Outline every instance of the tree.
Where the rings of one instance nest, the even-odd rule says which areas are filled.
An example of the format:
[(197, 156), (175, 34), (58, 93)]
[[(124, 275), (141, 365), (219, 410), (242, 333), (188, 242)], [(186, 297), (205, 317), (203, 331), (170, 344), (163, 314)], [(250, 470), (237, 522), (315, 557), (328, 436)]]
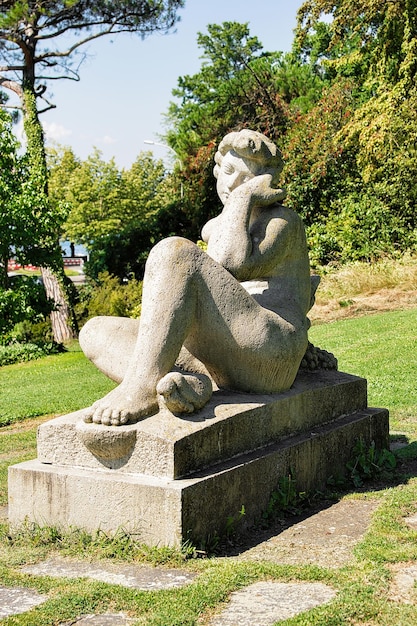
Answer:
[(182, 163), (182, 172), (177, 172), (183, 179), (185, 193), (181, 208), (190, 226), (189, 235), (192, 239), (199, 237), (201, 224), (216, 213), (219, 203), (212, 174), (214, 153), (219, 142), (227, 132), (246, 127), (268, 134), (273, 140), (281, 135), (286, 126), (287, 106), (274, 84), (275, 71), (281, 57), (280, 53), (271, 54), (263, 52), (260, 41), (251, 35), (247, 24), (224, 22), (221, 26), (213, 24), (207, 26), (208, 34), (198, 33), (198, 46), (203, 50), (201, 71), (193, 76), (186, 76), (178, 78), (178, 86), (172, 93), (178, 99), (170, 105), (167, 115), (169, 130), (164, 138), (177, 153)]
[[(334, 231), (341, 242), (341, 230), (346, 234), (344, 252), (352, 258), (362, 253), (366, 259), (377, 254), (415, 248), (417, 243), (416, 192), (414, 183), (417, 173), (416, 148), (417, 143), (416, 124), (417, 90), (415, 86), (417, 69), (417, 0), (400, 0), (363, 2), (355, 0), (311, 0), (303, 3), (298, 15), (297, 44), (300, 51), (318, 26), (323, 13), (330, 14), (332, 19), (327, 27), (328, 41), (325, 64), (332, 69), (333, 87), (347, 75), (354, 78), (350, 114), (336, 132), (334, 139), (344, 154), (350, 154), (351, 171), (357, 168), (356, 183), (353, 195), (329, 193), (327, 206), (327, 233)], [(360, 232), (367, 233), (368, 244), (361, 243)], [(340, 215), (349, 226), (347, 230), (341, 228)], [(315, 219), (324, 213), (316, 212)]]
[(50, 196), (56, 203), (63, 197), (70, 207), (68, 218), (64, 226), (64, 234), (76, 242), (83, 244), (89, 251), (90, 259), (87, 265), (87, 273), (96, 278), (100, 272), (107, 271), (123, 279), (132, 273), (141, 278), (147, 256), (153, 244), (162, 237), (173, 233), (168, 231), (167, 208), (175, 197), (172, 175), (167, 174), (162, 160), (155, 161), (149, 153), (140, 153), (130, 169), (119, 170), (113, 160), (105, 162), (97, 149), (84, 161), (77, 160), (71, 150), (67, 148), (49, 152), (50, 174)]
[(11, 256), (13, 243), (13, 236), (16, 229), (14, 221), (17, 201), (21, 190), (21, 182), (19, 158), (17, 152), (18, 148), (18, 144), (12, 131), (11, 117), (0, 109), (0, 230), (1, 234), (0, 245), (0, 288), (8, 289), (8, 262)]
[[(12, 131), (12, 120), (9, 114), (0, 109), (0, 281), (0, 341), (7, 340), (7, 333), (11, 332), (18, 322), (35, 322), (45, 318), (52, 313), (53, 307), (46, 297), (44, 287), (38, 282), (24, 276), (8, 277), (8, 261), (13, 257), (19, 264), (27, 264), (35, 257), (40, 259), (43, 251), (53, 243), (55, 237), (51, 238), (51, 233), (57, 233), (65, 216), (57, 211), (53, 215), (39, 214), (34, 199), (31, 181), (27, 174), (27, 156), (18, 154), (19, 145)], [(55, 224), (51, 223), (51, 218), (55, 219)]]
[(8, 113), (0, 109), (0, 230), (1, 234), (0, 243), (0, 286), (8, 287), (7, 262), (12, 256), (21, 264), (35, 263), (40, 264), (45, 263), (47, 259), (54, 251), (55, 243), (66, 215), (66, 206), (58, 202), (53, 212), (40, 211), (36, 185), (32, 181), (27, 155), (20, 155), (18, 150), (19, 145), (12, 131), (12, 121)]
[[(44, 139), (39, 115), (53, 106), (47, 96), (48, 81), (60, 78), (79, 79), (77, 51), (86, 43), (101, 36), (123, 32), (134, 32), (143, 37), (157, 30), (167, 31), (176, 21), (176, 10), (184, 5), (183, 0), (169, 0), (156, 2), (131, 0), (112, 2), (105, 0), (62, 0), (58, 2), (47, 0), (4, 0), (1, 5), (0, 20), (0, 86), (13, 92), (20, 100), (27, 143), (29, 183), (35, 192), (38, 211), (43, 214), (49, 213), (47, 171)], [(54, 319), (54, 333), (57, 341), (62, 341), (72, 336), (73, 330), (67, 322), (69, 295), (64, 296), (66, 283), (57, 239), (54, 252), (48, 258), (48, 267), (43, 269), (43, 276), (47, 290), (60, 306)]]
[(308, 38), (320, 22), (321, 17), (326, 14), (331, 17), (328, 29), (328, 43), (327, 52), (331, 51), (331, 62), (339, 73), (348, 66), (360, 65), (367, 79), (373, 81), (375, 86), (381, 78), (393, 85), (401, 78), (406, 62), (409, 66), (408, 70), (411, 79), (417, 71), (417, 40), (417, 4), (415, 0), (308, 0), (303, 3), (298, 12), (298, 21), (296, 33), (297, 46), (302, 48)]

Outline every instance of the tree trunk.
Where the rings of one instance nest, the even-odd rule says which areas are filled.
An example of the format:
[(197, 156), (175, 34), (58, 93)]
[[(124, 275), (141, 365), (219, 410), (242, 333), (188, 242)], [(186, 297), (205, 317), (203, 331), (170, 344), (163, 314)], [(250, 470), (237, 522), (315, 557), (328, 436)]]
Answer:
[(64, 291), (56, 275), (55, 276), (49, 268), (42, 267), (41, 271), (45, 289), (47, 296), (55, 302), (56, 306), (56, 310), (51, 313), (51, 322), (54, 338), (57, 343), (63, 343), (76, 337), (76, 330), (70, 327), (68, 322), (71, 317), (70, 308), (64, 296)]
[[(24, 128), (27, 141), (27, 152), (29, 157), (31, 181), (38, 190), (38, 198), (39, 206), (45, 214), (51, 210), (48, 200), (48, 177), (43, 130), (39, 119), (34, 88), (34, 78), (26, 67), (23, 85), (22, 98), (24, 109)], [(68, 296), (64, 288), (63, 281), (65, 279), (64, 268), (62, 258), (58, 251), (58, 241), (57, 249), (51, 252), (51, 262), (56, 271), (54, 272), (48, 267), (41, 267), (42, 275), (47, 296), (55, 302), (57, 310), (51, 313), (51, 321), (54, 338), (57, 343), (62, 343), (75, 337), (75, 332), (71, 327), (71, 321), (75, 319)], [(62, 281), (58, 280), (62, 276)]]

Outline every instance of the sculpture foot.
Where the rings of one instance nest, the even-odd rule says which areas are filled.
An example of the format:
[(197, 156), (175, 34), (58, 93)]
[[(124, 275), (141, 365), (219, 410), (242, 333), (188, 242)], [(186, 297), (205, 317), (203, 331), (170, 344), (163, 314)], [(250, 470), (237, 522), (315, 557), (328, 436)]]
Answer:
[(89, 423), (101, 424), (107, 426), (119, 426), (134, 423), (157, 412), (159, 407), (158, 404), (156, 394), (148, 393), (142, 390), (136, 392), (126, 391), (122, 384), (103, 398), (97, 401), (90, 407), (85, 409), (83, 418), (84, 422)]
[(162, 398), (164, 403), (171, 412), (176, 413), (192, 413), (202, 408), (209, 400), (212, 394), (212, 383), (208, 376), (201, 374), (183, 374), (179, 372), (170, 372), (160, 380), (157, 386), (157, 392)]

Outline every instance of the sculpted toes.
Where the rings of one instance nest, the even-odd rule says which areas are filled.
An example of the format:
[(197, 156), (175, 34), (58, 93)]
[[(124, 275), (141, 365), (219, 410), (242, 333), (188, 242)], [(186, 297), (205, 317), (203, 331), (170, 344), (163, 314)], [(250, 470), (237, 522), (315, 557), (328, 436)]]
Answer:
[(107, 409), (103, 411), (101, 418), (101, 423), (104, 425), (109, 425), (111, 424), (111, 420), (112, 414), (110, 410), (111, 409)]
[(129, 421), (129, 416), (130, 418), (128, 411), (124, 410), (120, 412), (119, 423), (123, 425), (128, 423)]

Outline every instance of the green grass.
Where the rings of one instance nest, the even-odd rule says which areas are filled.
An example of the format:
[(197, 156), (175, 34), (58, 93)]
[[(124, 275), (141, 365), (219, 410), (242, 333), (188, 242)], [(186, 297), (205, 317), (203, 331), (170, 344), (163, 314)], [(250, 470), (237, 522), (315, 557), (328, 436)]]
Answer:
[(334, 353), (339, 363), (339, 370), (363, 377), (368, 380), (368, 397), (370, 406), (388, 408), (390, 412), (392, 430), (402, 430), (415, 438), (417, 431), (417, 309), (411, 309), (361, 317), (315, 326), (310, 330), (310, 338), (314, 344)]
[[(47, 602), (24, 614), (0, 620), (6, 626), (50, 626), (74, 621), (82, 614), (124, 611), (137, 620), (137, 624), (160, 626), (208, 625), (211, 615), (229, 598), (230, 593), (258, 580), (297, 581), (321, 581), (333, 587), (339, 592), (331, 603), (279, 623), (288, 626), (414, 626), (417, 622), (417, 588), (413, 592), (414, 604), (393, 603), (386, 599), (391, 577), (390, 565), (406, 561), (417, 562), (417, 533), (404, 522), (404, 516), (417, 513), (417, 479), (413, 473), (401, 475), (401, 468), (392, 481), (378, 486), (377, 491), (350, 493), (347, 497), (378, 498), (380, 504), (366, 536), (355, 548), (356, 559), (347, 566), (338, 569), (276, 564), (268, 561), (248, 562), (227, 558), (190, 559), (191, 548), (180, 551), (140, 546), (124, 533), (111, 539), (102, 533), (92, 536), (77, 530), (63, 534), (55, 529), (28, 528), (10, 539), (7, 524), (0, 524), (0, 584), (30, 587), (48, 595)], [(310, 336), (314, 344), (335, 353), (339, 360), (339, 369), (369, 379), (369, 405), (390, 409), (392, 427), (398, 435), (405, 434), (410, 444), (398, 452), (398, 458), (408, 460), (417, 458), (416, 330), (416, 309), (357, 318), (313, 327)], [(0, 427), (0, 503), (6, 503), (6, 473), (8, 465), (36, 455), (36, 426), (44, 417), (76, 410), (87, 405), (114, 386), (95, 369), (78, 350), (28, 363), (0, 368), (0, 412), (6, 426)], [(20, 565), (58, 554), (92, 560), (100, 558), (183, 568), (197, 572), (193, 583), (180, 589), (144, 592), (88, 580), (55, 579), (24, 574), (19, 569)]]
[(113, 388), (114, 384), (96, 369), (84, 356), (79, 349), (62, 354), (49, 356), (35, 361), (7, 366), (0, 368), (0, 426), (12, 423), (25, 418), (38, 416), (69, 413), (87, 406)]

